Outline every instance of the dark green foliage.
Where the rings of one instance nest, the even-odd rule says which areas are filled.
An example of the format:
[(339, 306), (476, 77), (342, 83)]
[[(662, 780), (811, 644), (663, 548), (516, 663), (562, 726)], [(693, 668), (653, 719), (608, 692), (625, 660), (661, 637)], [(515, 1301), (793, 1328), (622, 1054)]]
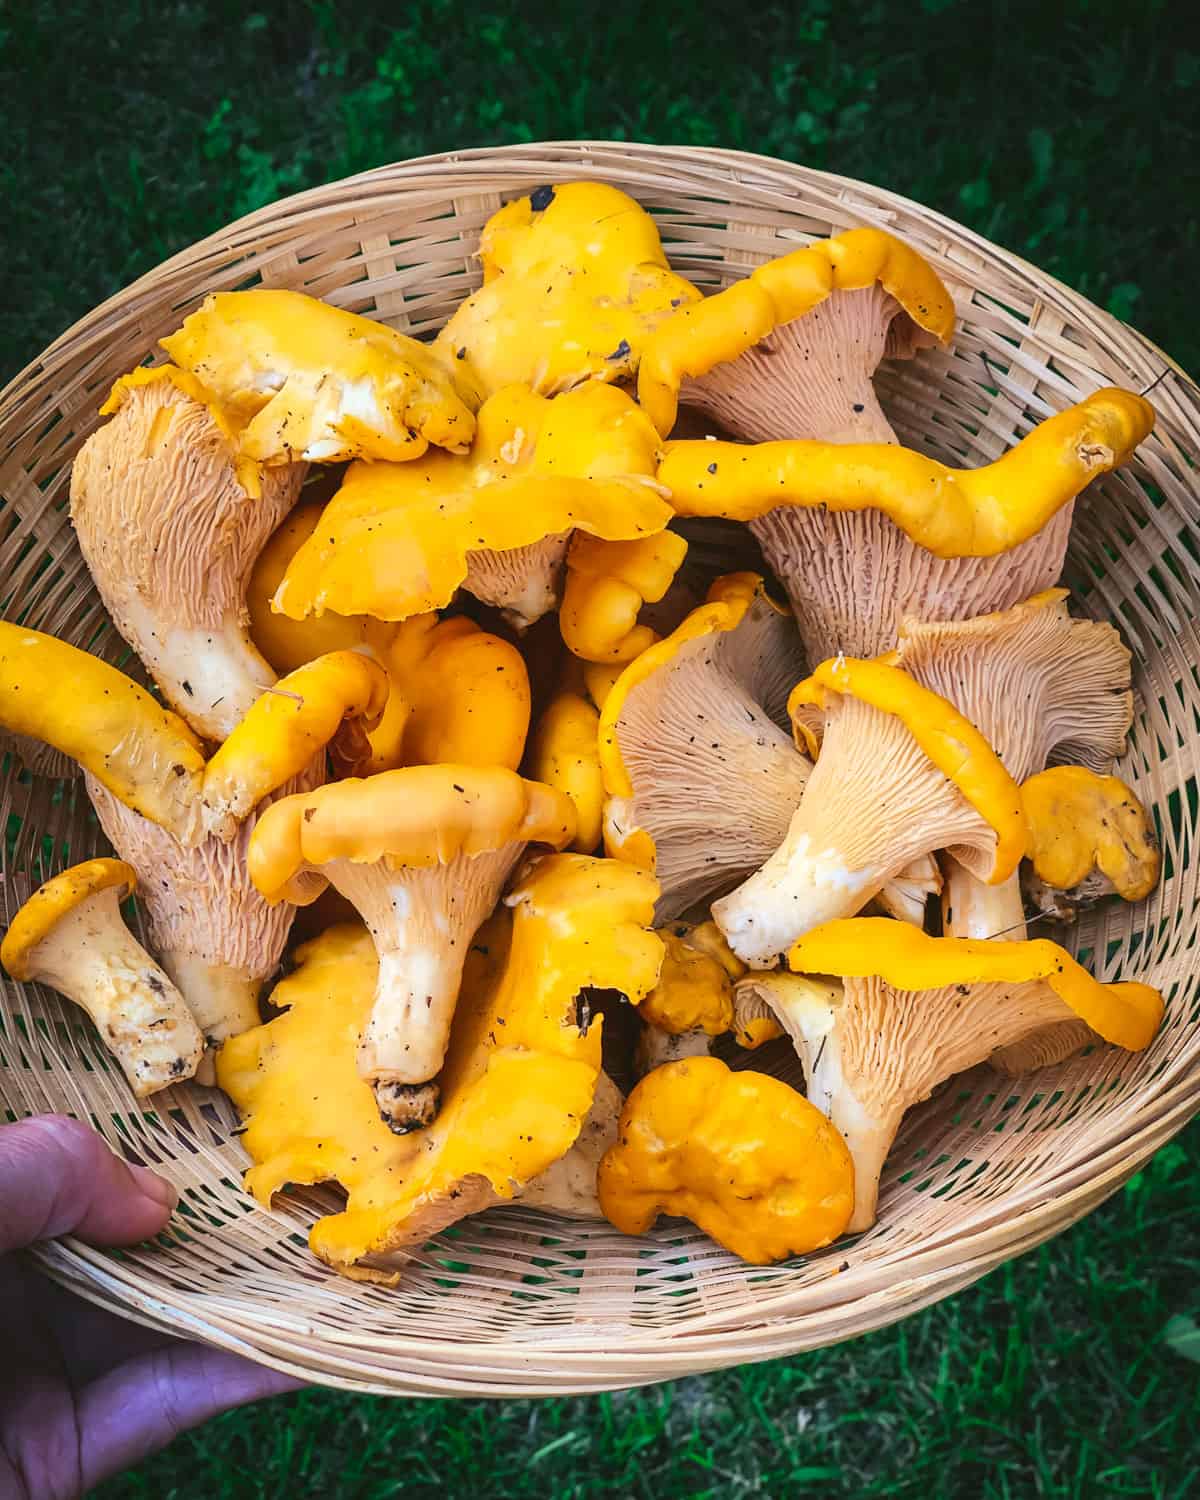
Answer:
[[(228, 0), (125, 4), (32, 0), (0, 8), (0, 195), (5, 207), (5, 296), (0, 301), (0, 361), (7, 376), (92, 305), (179, 248), (277, 196), (390, 160), (462, 146), (584, 136), (743, 147), (866, 178), (944, 211), (1039, 264), (1142, 329), (1188, 368), (1200, 368), (1200, 322), (1194, 313), (1200, 213), (1200, 51), (1188, 23), (1193, 7), (1164, 0), (978, 4), (965, 0), (848, 4), (545, 3), (273, 4), (256, 11)], [(947, 1303), (843, 1348), (612, 1397), (507, 1404), (387, 1402), (315, 1392), (223, 1419), (102, 1490), (103, 1500), (249, 1500), (285, 1494), (407, 1499), (800, 1495), (1010, 1500), (1139, 1496), (1175, 1500), (1200, 1491), (1198, 1188), (1200, 1127), (1193, 1126), (1107, 1206), (1065, 1236)]]

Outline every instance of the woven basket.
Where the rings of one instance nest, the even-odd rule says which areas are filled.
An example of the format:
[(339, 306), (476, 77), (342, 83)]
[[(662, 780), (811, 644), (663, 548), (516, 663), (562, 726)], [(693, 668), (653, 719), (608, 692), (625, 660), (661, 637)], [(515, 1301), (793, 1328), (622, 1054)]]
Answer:
[[(1157, 348), (1050, 277), (933, 212), (861, 183), (741, 153), (596, 142), (466, 152), (390, 166), (271, 205), (178, 255), (100, 307), (54, 343), (0, 398), (0, 564), (5, 613), (121, 662), (127, 654), (93, 591), (66, 514), (68, 468), (114, 378), (144, 358), (209, 291), (263, 284), (299, 288), (417, 335), (434, 331), (481, 278), (473, 255), (481, 225), (504, 199), (548, 180), (603, 179), (630, 191), (657, 216), (673, 266), (708, 289), (725, 284), (767, 258), (859, 223), (888, 227), (929, 256), (954, 293), (961, 325), (952, 348), (882, 372), (880, 392), (903, 442), (960, 465), (990, 462), (1044, 417), (1108, 383), (1151, 392), (1159, 425), (1132, 465), (1092, 486), (1078, 507), (1066, 573), (1077, 610), (1117, 622), (1136, 657), (1136, 718), (1122, 774), (1156, 813), (1164, 847), (1164, 881), (1143, 906), (1111, 905), (1085, 918), (1069, 939), (1105, 981), (1127, 972), (1163, 988), (1168, 1018), (1151, 1049), (1135, 1057), (1110, 1048), (1014, 1081), (978, 1068), (908, 1116), (885, 1174), (877, 1226), (855, 1241), (773, 1269), (747, 1268), (688, 1226), (669, 1225), (641, 1240), (531, 1210), (497, 1209), (442, 1234), (418, 1252), (395, 1291), (340, 1280), (308, 1254), (307, 1226), (333, 1195), (306, 1190), (265, 1212), (242, 1191), (236, 1113), (221, 1093), (180, 1087), (138, 1108), (80, 1012), (47, 990), (0, 981), (0, 1099), (11, 1116), (58, 1109), (92, 1121), (117, 1149), (166, 1173), (182, 1191), (182, 1208), (160, 1243), (113, 1255), (67, 1240), (36, 1252), (44, 1270), (85, 1297), (149, 1325), (220, 1344), (312, 1380), (367, 1392), (449, 1396), (587, 1392), (643, 1383), (829, 1344), (886, 1325), (960, 1288), (1076, 1221), (1110, 1194), (1199, 1107), (1195, 822), (1200, 745), (1200, 507), (1192, 474), (1200, 441), (1200, 393)], [(0, 782), (3, 815), (18, 831), (3, 875), (6, 918), (48, 874), (104, 848), (80, 781), (50, 779), (62, 766), (12, 763)], [(796, 1065), (778, 1043), (755, 1059), (797, 1082)]]

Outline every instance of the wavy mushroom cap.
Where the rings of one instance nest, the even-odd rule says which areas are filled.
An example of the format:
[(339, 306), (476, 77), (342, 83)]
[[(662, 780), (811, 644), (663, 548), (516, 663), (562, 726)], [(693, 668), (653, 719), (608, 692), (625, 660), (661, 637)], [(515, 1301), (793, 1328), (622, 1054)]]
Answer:
[(660, 639), (653, 628), (640, 620), (644, 605), (662, 602), (687, 554), (688, 542), (673, 531), (665, 531), (631, 541), (609, 541), (584, 534), (574, 536), (567, 554), (567, 572), (560, 613), (560, 626), (565, 644), (574, 655), (589, 662), (628, 662)]
[(591, 384), (549, 401), (518, 385), (499, 390), (480, 410), (476, 440), (467, 454), (429, 453), (419, 461), (402, 464), (353, 464), (310, 539), (293, 556), (273, 606), (294, 620), (328, 609), (396, 621), (448, 605), (460, 585), (529, 623), (553, 605), (570, 535), (575, 529), (610, 540), (629, 540), (663, 531), (673, 514), (653, 479), (659, 440), (648, 420), (625, 393), (613, 387)]
[(136, 873), (127, 862), (110, 858), (94, 858), (67, 869), (43, 884), (22, 905), (10, 923), (0, 947), (0, 963), (15, 980), (26, 981), (34, 977), (37, 949), (54, 931), (63, 919), (92, 897), (109, 890), (115, 891), (118, 904), (133, 894), (137, 886)]
[(845, 1230), (854, 1204), (854, 1167), (844, 1141), (826, 1118), (795, 1090), (767, 1075), (748, 1071), (732, 1072), (715, 1057), (693, 1057), (656, 1068), (633, 1089), (621, 1113), (618, 1142), (602, 1158), (598, 1179), (600, 1204), (610, 1221), (626, 1234), (644, 1234), (661, 1213), (685, 1216), (731, 1252), (752, 1264), (765, 1264), (827, 1246)]
[(538, 722), (532, 738), (529, 769), (535, 780), (560, 790), (570, 798), (576, 810), (577, 831), (571, 847), (579, 853), (594, 853), (601, 840), (604, 794), (599, 752), (599, 715), (592, 703), (572, 692), (561, 692), (550, 701)]
[(1162, 998), (1150, 987), (1134, 983), (1100, 985), (1058, 946), (1043, 940), (1005, 943), (934, 937), (886, 918), (831, 922), (803, 937), (787, 956), (792, 973), (755, 975), (740, 982), (773, 1010), (793, 1041), (805, 1071), (808, 1097), (830, 1118), (848, 1142), (855, 1163), (856, 1205), (851, 1230), (866, 1230), (874, 1221), (880, 1173), (905, 1112), (946, 1078), (981, 1063), (999, 1050), (1080, 1020), (1114, 1044), (1136, 1049), (1148, 1045), (1162, 1016)]
[(212, 293), (162, 345), (176, 365), (198, 377), (239, 424), (239, 449), (250, 458), (272, 465), (296, 457), (329, 464), (359, 458), (398, 461), (419, 457), (430, 444), (454, 451), (464, 451), (474, 435), (474, 415), (451, 369), (433, 349), (381, 323), (345, 311), (302, 293), (283, 289), (261, 288), (249, 291)]
[(1085, 898), (1113, 892), (1128, 902), (1145, 899), (1159, 882), (1161, 858), (1151, 818), (1132, 790), (1116, 776), (1098, 774), (1085, 766), (1056, 766), (1028, 778), (1021, 789), (1030, 828), (1029, 857), (1035, 877), (1053, 891), (1082, 891)]
[(505, 205), (486, 222), (479, 243), (485, 283), (459, 306), (433, 345), (482, 399), (511, 383), (526, 384), (542, 395), (554, 395), (588, 381), (625, 381), (635, 375), (645, 342), (676, 307), (699, 300), (699, 290), (670, 270), (655, 223), (640, 205), (619, 189), (600, 183), (577, 182), (542, 187)]
[(534, 864), (477, 938), (468, 959), (442, 1077), (443, 1111), (431, 1127), (397, 1138), (380, 1118), (372, 1091), (356, 1071), (356, 1049), (374, 999), (375, 961), (371, 938), (360, 928), (335, 928), (297, 952), (298, 967), (273, 993), (285, 1014), (226, 1047), (219, 1060), (219, 1078), (248, 1123), (242, 1142), (255, 1162), (246, 1185), (264, 1204), (288, 1182), (339, 1181), (349, 1194), (345, 1211), (319, 1220), (309, 1236), (314, 1253), (345, 1273), (395, 1280), (370, 1262), (422, 1240), (468, 1214), (515, 1195), (572, 1149), (593, 1106), (600, 1078), (600, 1027), (586, 999), (593, 990), (617, 990), (636, 1000), (655, 982), (662, 948), (647, 928), (654, 898), (653, 880), (638, 872), (581, 856), (550, 856)]
[(745, 969), (727, 947), (716, 927), (710, 922), (697, 927), (682, 923), (658, 930), (664, 945), (664, 958), (658, 981), (639, 1006), (639, 1015), (646, 1022), (675, 1037), (698, 1029), (710, 1037), (728, 1032), (733, 1024), (733, 982)]
[(680, 311), (663, 323), (645, 350), (638, 383), (638, 398), (664, 436), (674, 427), (680, 397), (741, 437), (755, 442), (777, 437), (822, 437), (832, 441), (893, 439), (871, 390), (870, 378), (891, 338), (892, 352), (910, 352), (918, 342), (948, 342), (954, 327), (954, 301), (930, 264), (907, 244), (881, 229), (859, 228), (775, 258), (732, 286)]

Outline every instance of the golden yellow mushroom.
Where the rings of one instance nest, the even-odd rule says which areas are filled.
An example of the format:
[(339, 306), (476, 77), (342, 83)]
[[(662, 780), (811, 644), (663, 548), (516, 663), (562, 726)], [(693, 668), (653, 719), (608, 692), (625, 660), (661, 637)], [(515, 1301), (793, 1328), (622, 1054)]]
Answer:
[(845, 1143), (827, 1119), (802, 1096), (778, 1079), (750, 1071), (732, 1072), (716, 1057), (693, 1057), (659, 1067), (636, 1086), (622, 1109), (618, 1142), (602, 1158), (598, 1178), (600, 1203), (611, 1223), (627, 1234), (644, 1234), (661, 1213), (685, 1216), (732, 1253), (753, 1264), (764, 1264), (824, 1247), (845, 1231), (854, 1203), (854, 1168)]
[(194, 1075), (204, 1050), (204, 1039), (179, 991), (128, 930), (120, 914), (120, 903), (137, 889), (133, 868), (117, 859), (96, 858), (70, 868), (42, 885), (17, 911), (0, 946), (0, 962), (14, 979), (44, 983), (73, 1001), (88, 1014), (123, 1071), (136, 1097), (143, 1098)]
[(534, 863), (478, 935), (468, 956), (443, 1071), (442, 1113), (433, 1125), (400, 1137), (380, 1119), (373, 1091), (357, 1070), (356, 1047), (375, 1003), (376, 961), (374, 942), (360, 927), (335, 927), (297, 952), (297, 968), (273, 993), (284, 1015), (227, 1045), (219, 1058), (219, 1079), (247, 1121), (242, 1141), (254, 1161), (246, 1185), (263, 1204), (286, 1184), (337, 1180), (349, 1193), (346, 1210), (314, 1224), (309, 1243), (318, 1256), (345, 1273), (395, 1280), (395, 1274), (363, 1262), (418, 1244), (457, 1219), (514, 1196), (572, 1150), (600, 1090), (600, 1022), (586, 1001), (592, 990), (616, 990), (636, 1002), (655, 981), (662, 947), (647, 929), (655, 894), (653, 877), (585, 856), (557, 855)]
[(463, 302), (435, 340), (434, 347), (481, 399), (512, 383), (524, 383), (542, 395), (554, 395), (588, 381), (624, 381), (635, 375), (645, 342), (674, 309), (699, 300), (699, 290), (670, 270), (654, 220), (621, 190), (601, 183), (577, 182), (540, 187), (500, 208), (483, 227), (479, 249), (485, 284)]

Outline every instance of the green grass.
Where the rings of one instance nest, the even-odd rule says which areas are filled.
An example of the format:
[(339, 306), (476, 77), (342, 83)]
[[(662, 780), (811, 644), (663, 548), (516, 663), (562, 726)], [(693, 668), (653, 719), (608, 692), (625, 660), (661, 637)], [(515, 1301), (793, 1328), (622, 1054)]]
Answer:
[[(0, 98), (7, 285), (0, 317), (0, 374), (9, 375), (90, 306), (176, 249), (280, 194), (394, 159), (453, 147), (582, 135), (744, 147), (867, 178), (941, 209), (1030, 258), (1137, 325), (1189, 368), (1200, 368), (1200, 323), (1194, 312), (1200, 194), (1200, 50), (1187, 42), (1188, 4), (975, 4), (945, 0), (850, 5), (556, 4), (275, 4), (253, 12), (242, 3), (109, 5), (31, 0), (0, 10)], [(1199, 1126), (1195, 1125), (1087, 1223), (946, 1304), (843, 1348), (613, 1397), (505, 1404), (386, 1402), (315, 1392), (223, 1419), (101, 1490), (102, 1496), (238, 1500), (290, 1493), (355, 1497), (781, 1495), (928, 1497), (1180, 1497), (1200, 1491), (1199, 1372), (1189, 1318), (1200, 1312)]]

